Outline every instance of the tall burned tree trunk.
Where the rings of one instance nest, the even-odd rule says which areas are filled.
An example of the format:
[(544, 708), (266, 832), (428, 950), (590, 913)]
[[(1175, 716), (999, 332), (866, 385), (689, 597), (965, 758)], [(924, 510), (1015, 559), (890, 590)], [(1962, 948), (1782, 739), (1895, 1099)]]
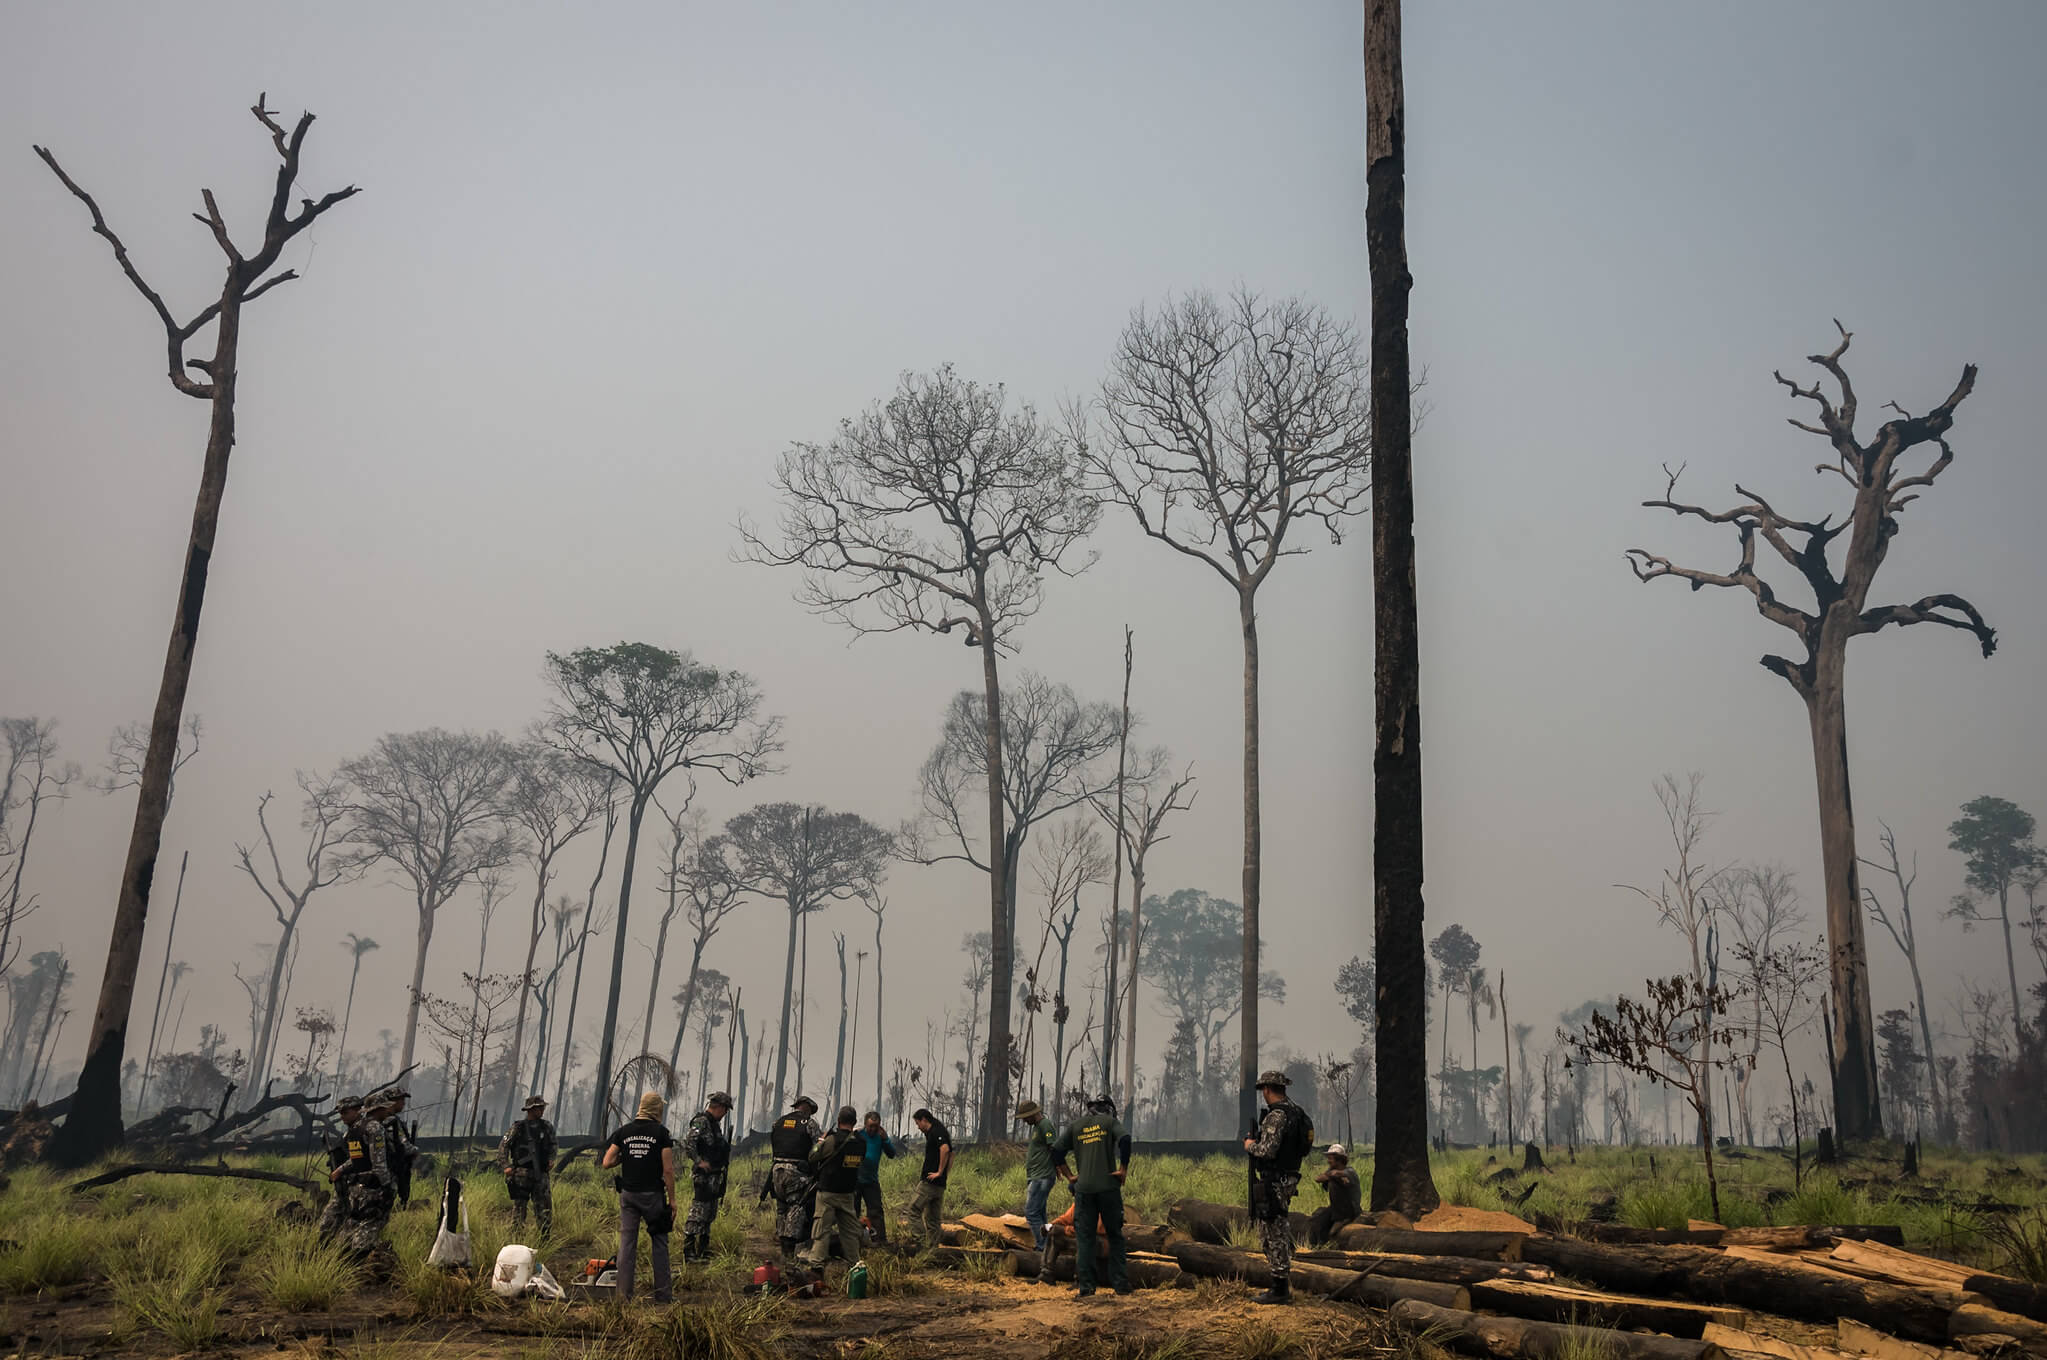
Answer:
[(613, 1070), (616, 1024), (622, 992), (623, 964), (627, 939), (630, 899), (639, 835), (646, 806), (652, 795), (652, 789), (636, 791), (628, 810), (627, 823), (627, 840), (622, 861), (619, 901), (615, 923), (616, 932), (604, 1020), (593, 1078), (594, 1084), (589, 1133), (591, 1137), (603, 1138), (608, 1115), (607, 1096)]
[[(295, 217), (287, 209), (311, 115), (304, 114), (290, 133), (274, 120), (261, 95), (252, 111), (265, 126), (281, 159), (259, 250), (246, 258), (235, 246), (210, 191), (204, 191), (205, 221), (228, 261), (220, 298), (187, 323), (177, 323), (160, 295), (145, 282), (90, 195), (70, 179), (47, 148), (35, 150), (91, 214), (95, 232), (108, 241), (125, 275), (150, 304), (166, 331), (168, 376), (176, 390), (210, 404), (209, 430), (173, 623), (156, 701), (103, 976), (78, 1087), (70, 1111), (48, 1154), (59, 1164), (78, 1167), (123, 1142), (120, 1075), (156, 860), (169, 803), (177, 746), (235, 433), (240, 315), (243, 305), (297, 275), (290, 270), (268, 275), (285, 245), (324, 211), (357, 191), (352, 187), (304, 203)], [(217, 326), (214, 352), (210, 360), (186, 360), (185, 345), (209, 322)]]
[(788, 905), (789, 916), (779, 1036), (776, 1049), (774, 1084), (774, 1114), (785, 1109), (787, 1064), (790, 1040), (791, 1011), (795, 1001), (795, 976), (800, 904), (792, 901)]
[[(1008, 902), (1011, 870), (1005, 832), (1001, 702), (995, 635), (990, 621), (984, 618), (979, 638), (983, 659), (986, 724), (985, 738), (988, 779), (991, 918), (990, 989), (985, 1077), (982, 1082), (978, 1135), (983, 1142), (1003, 1136), (1008, 1122), (1007, 1064), (1009, 1052), (1014, 952)], [(967, 1053), (968, 1075), (972, 1078), (976, 1054)]]
[[(1116, 810), (1113, 832), (1113, 859), (1108, 961), (1105, 994), (1104, 1041), (1102, 1046), (1104, 1090), (1115, 1089), (1115, 1062), (1119, 1009), (1119, 980), (1122, 886), (1125, 851), (1126, 794), (1131, 680), (1134, 660), (1132, 630), (1125, 625), (1124, 671), (1116, 782)], [(1135, 1084), (1134, 1015), (1125, 1041), (1124, 1086), (1126, 1102), (1134, 1102)], [(1063, 998), (1065, 977), (1065, 947), (1063, 941), (1060, 993)], [(1133, 947), (1133, 984), (1131, 988), (1133, 1012), (1135, 999)]]
[(876, 1085), (875, 1109), (880, 1110), (885, 1092), (885, 1048), (883, 1022), (883, 1002), (885, 995), (883, 971), (882, 938), (883, 912), (876, 911), (875, 955), (877, 962), (877, 985), (875, 1015)]
[(1262, 827), (1260, 796), (1259, 658), (1254, 587), (1240, 587), (1240, 624), (1243, 642), (1243, 698), (1244, 722), (1243, 783), (1244, 842), (1242, 871), (1243, 921), (1240, 1026), (1240, 1077), (1238, 1127), (1249, 1129), (1255, 1121), (1254, 1108), (1258, 1070), (1259, 1017), (1258, 1010), (1260, 902)]
[(845, 952), (845, 936), (835, 932), (834, 940), (837, 956), (840, 986), (840, 1011), (830, 1103), (835, 1110), (842, 1102), (847, 1044), (848, 1010), (847, 974)]
[(1849, 1141), (1882, 1137), (1874, 1027), (1846, 743), (1843, 676), (1846, 636), (1839, 646), (1821, 651), (1807, 702), (1818, 790), (1835, 1054), (1832, 1077), (1838, 1136)]
[(1377, 1144), (1370, 1205), (1418, 1218), (1441, 1202), (1430, 1173), (1427, 1136), (1423, 847), (1418, 641), (1411, 453), (1410, 366), (1407, 330), (1410, 277), (1404, 239), (1404, 105), (1400, 0), (1366, 0), (1364, 44), (1367, 114), (1367, 242), (1371, 283), (1372, 495), (1375, 669), (1374, 835), (1377, 1095)]

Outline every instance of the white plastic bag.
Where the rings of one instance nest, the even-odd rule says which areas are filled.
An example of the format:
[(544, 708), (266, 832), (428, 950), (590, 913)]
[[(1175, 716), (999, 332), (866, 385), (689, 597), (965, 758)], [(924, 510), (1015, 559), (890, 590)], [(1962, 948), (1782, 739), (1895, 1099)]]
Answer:
[(531, 1248), (520, 1244), (507, 1244), (498, 1255), (490, 1286), (498, 1296), (509, 1299), (517, 1297), (526, 1291), (529, 1282), (535, 1278), (536, 1269), (543, 1270)]
[(449, 1269), (469, 1266), (472, 1262), (466, 1199), (462, 1194), (459, 1182), (450, 1177), (445, 1189), (436, 1237), (427, 1258), (428, 1264)]
[(527, 1292), (543, 1300), (558, 1301), (566, 1298), (566, 1291), (556, 1280), (543, 1262), (537, 1265), (527, 1285)]

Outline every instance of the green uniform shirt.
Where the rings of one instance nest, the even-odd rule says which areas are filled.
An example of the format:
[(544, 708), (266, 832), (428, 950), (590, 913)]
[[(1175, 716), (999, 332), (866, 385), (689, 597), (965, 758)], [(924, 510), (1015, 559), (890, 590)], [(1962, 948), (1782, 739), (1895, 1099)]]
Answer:
[(1112, 1175), (1117, 1167), (1119, 1142), (1127, 1135), (1113, 1114), (1089, 1114), (1070, 1126), (1053, 1146), (1052, 1153), (1059, 1158), (1072, 1156), (1076, 1175), (1073, 1187), (1074, 1193), (1100, 1193), (1119, 1188), (1121, 1183)]
[(1052, 1153), (1054, 1134), (1047, 1121), (1041, 1118), (1034, 1124), (1030, 1125), (1026, 1143), (1026, 1180), (1051, 1179), (1054, 1175), (1054, 1161)]

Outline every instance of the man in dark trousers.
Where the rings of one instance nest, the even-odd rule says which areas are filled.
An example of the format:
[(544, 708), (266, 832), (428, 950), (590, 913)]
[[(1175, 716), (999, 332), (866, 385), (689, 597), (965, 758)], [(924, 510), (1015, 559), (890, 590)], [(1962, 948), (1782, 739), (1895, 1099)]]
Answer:
[(884, 1129), (878, 1111), (867, 1111), (862, 1132), (865, 1148), (857, 1192), (861, 1212), (877, 1245), (886, 1245), (887, 1241), (884, 1206), (879, 1181), (881, 1159), (885, 1156), (891, 1159), (899, 1155), (900, 1150)]
[(911, 1203), (909, 1229), (913, 1242), (922, 1247), (931, 1247), (939, 1244), (943, 1215), (943, 1201), (952, 1155), (949, 1131), (928, 1108), (920, 1108), (913, 1113), (913, 1121), (924, 1136), (924, 1159), (921, 1174)]
[(1338, 1228), (1358, 1219), (1361, 1213), (1361, 1189), (1358, 1174), (1349, 1166), (1346, 1148), (1341, 1144), (1331, 1144), (1326, 1151), (1327, 1166), (1315, 1176), (1316, 1182), (1324, 1186), (1328, 1195), (1328, 1204), (1310, 1216), (1309, 1245), (1317, 1248), (1329, 1241)]
[(861, 1258), (856, 1196), (867, 1145), (857, 1126), (858, 1114), (851, 1105), (839, 1109), (835, 1128), (822, 1134), (807, 1159), (817, 1178), (818, 1191), (814, 1233), (810, 1246), (809, 1264), (821, 1270), (827, 1265), (834, 1236), (849, 1266)]
[(777, 1204), (777, 1234), (783, 1260), (793, 1263), (799, 1244), (808, 1240), (816, 1181), (807, 1160), (822, 1133), (815, 1120), (816, 1103), (807, 1096), (799, 1096), (788, 1111), (774, 1122), (770, 1135), (771, 1168), (767, 1188)]
[(515, 1229), (524, 1229), (529, 1202), (533, 1207), (543, 1239), (550, 1233), (552, 1220), (551, 1173), (558, 1143), (553, 1125), (544, 1118), (547, 1102), (538, 1093), (525, 1102), (522, 1119), (512, 1124), (501, 1140), (497, 1155), (510, 1193)]
[(691, 1174), (692, 1200), (684, 1226), (683, 1261), (709, 1261), (709, 1232), (725, 1193), (730, 1144), (722, 1124), (732, 1105), (731, 1096), (721, 1091), (710, 1094), (705, 1111), (693, 1117), (683, 1140), (682, 1152)]
[(1042, 1260), (1048, 1244), (1047, 1203), (1056, 1176), (1051, 1150), (1055, 1133), (1044, 1119), (1041, 1106), (1035, 1101), (1026, 1099), (1016, 1112), (1016, 1118), (1026, 1124), (1026, 1157), (1025, 1162), (1026, 1196), (1024, 1215)]
[(602, 1167), (619, 1169), (616, 1181), (620, 1200), (620, 1230), (616, 1269), (617, 1295), (627, 1301), (633, 1294), (639, 1228), (644, 1221), (649, 1232), (657, 1303), (671, 1302), (672, 1292), (668, 1239), (674, 1224), (675, 1185), (674, 1142), (662, 1119), (666, 1103), (658, 1093), (648, 1092), (641, 1097), (636, 1118), (612, 1133), (603, 1152)]
[(1089, 1297), (1096, 1292), (1096, 1257), (1097, 1223), (1108, 1239), (1110, 1283), (1118, 1295), (1132, 1292), (1128, 1278), (1122, 1195), (1130, 1158), (1131, 1138), (1117, 1120), (1112, 1096), (1102, 1092), (1088, 1101), (1086, 1112), (1063, 1133), (1050, 1150), (1056, 1165), (1063, 1166), (1070, 1155), (1074, 1160), (1074, 1227), (1076, 1242), (1076, 1297)]
[(1289, 1207), (1297, 1191), (1301, 1164), (1313, 1141), (1313, 1127), (1304, 1110), (1286, 1097), (1289, 1078), (1280, 1070), (1262, 1071), (1256, 1086), (1265, 1103), (1254, 1133), (1242, 1143), (1252, 1163), (1250, 1216), (1258, 1225), (1272, 1280), (1270, 1288), (1253, 1301), (1263, 1304), (1290, 1304), (1290, 1275), (1294, 1243)]

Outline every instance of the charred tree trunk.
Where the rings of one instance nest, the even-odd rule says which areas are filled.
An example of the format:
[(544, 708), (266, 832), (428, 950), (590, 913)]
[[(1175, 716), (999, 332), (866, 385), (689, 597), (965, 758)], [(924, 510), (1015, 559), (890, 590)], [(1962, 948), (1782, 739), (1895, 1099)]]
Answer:
[[(1123, 684), (1116, 783), (1116, 811), (1113, 830), (1113, 860), (1108, 962), (1105, 995), (1104, 1042), (1102, 1047), (1104, 1090), (1115, 1090), (1115, 1061), (1119, 1013), (1119, 980), (1122, 885), (1125, 856), (1126, 793), (1131, 681), (1134, 662), (1133, 631), (1125, 625)], [(1135, 1072), (1134, 1014), (1135, 1000), (1135, 932), (1133, 927), (1130, 1039), (1126, 1039), (1124, 1078), (1125, 1106), (1134, 1116)], [(1064, 995), (1066, 946), (1062, 940), (1060, 995)], [(1063, 1021), (1058, 1028), (1063, 1037)]]
[(646, 806), (652, 795), (652, 789), (635, 792), (627, 815), (627, 841), (622, 862), (618, 909), (614, 924), (615, 938), (604, 1020), (593, 1078), (593, 1093), (589, 1132), (592, 1137), (603, 1138), (607, 1132), (607, 1094), (613, 1069), (617, 1018), (622, 992), (623, 965), (628, 933), (630, 901), (639, 835)]
[(842, 1103), (847, 1043), (848, 1013), (847, 976), (845, 954), (845, 937), (835, 932), (834, 940), (837, 956), (840, 986), (840, 1010), (830, 1104), (834, 1110)]
[(877, 985), (875, 1014), (876, 1084), (875, 1110), (882, 1110), (885, 1084), (885, 1049), (883, 1023), (883, 1002), (885, 995), (882, 948), (882, 913), (876, 912), (875, 951), (877, 966)]
[(1807, 702), (1817, 779), (1826, 898), (1826, 924), (1835, 1041), (1832, 1081), (1837, 1133), (1850, 1142), (1882, 1137), (1874, 1026), (1845, 733), (1844, 675), (1846, 635), (1835, 648), (1827, 649), (1824, 634), (1831, 617), (1823, 628), (1822, 649)]
[(795, 1000), (794, 988), (799, 919), (802, 907), (796, 902), (790, 902), (780, 1025), (775, 1058), (774, 1095), (774, 1113), (784, 1110), (787, 1096), (786, 1080), (792, 1006)]
[(1375, 643), (1374, 866), (1374, 941), (1378, 986), (1375, 1033), (1377, 1061), (1376, 1131), (1371, 1205), (1417, 1218), (1440, 1204), (1428, 1161), (1421, 731), (1411, 452), (1410, 369), (1407, 329), (1410, 277), (1404, 239), (1404, 105), (1400, 0), (1366, 0), (1364, 45), (1367, 113), (1367, 244), (1371, 281), (1373, 556)]
[(1262, 830), (1260, 773), (1259, 658), (1254, 586), (1240, 586), (1240, 621), (1244, 654), (1243, 679), (1244, 734), (1244, 853), (1242, 871), (1243, 913), (1242, 966), (1242, 998), (1240, 1010), (1240, 1076), (1238, 1126), (1249, 1129), (1254, 1122), (1258, 1057), (1259, 1018), (1258, 1011), (1260, 900), (1262, 853)]
[[(1006, 1131), (1008, 1120), (1007, 1064), (1010, 1039), (1014, 952), (1008, 901), (1008, 881), (1012, 873), (1005, 832), (1001, 704), (994, 622), (984, 615), (978, 635), (983, 661), (986, 725), (985, 739), (988, 776), (991, 934), (990, 985), (986, 1062), (981, 1088), (979, 1136), (984, 1141), (998, 1138)], [(970, 1079), (977, 1056), (968, 1052), (967, 1060)]]

